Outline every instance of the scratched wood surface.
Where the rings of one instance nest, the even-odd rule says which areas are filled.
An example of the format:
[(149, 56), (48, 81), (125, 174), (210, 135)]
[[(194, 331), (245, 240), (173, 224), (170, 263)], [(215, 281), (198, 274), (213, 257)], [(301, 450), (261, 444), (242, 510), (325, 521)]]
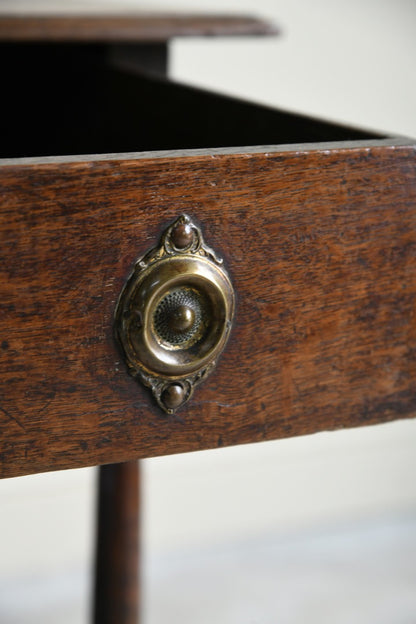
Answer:
[[(0, 291), (0, 457), (2, 477), (287, 437), (411, 417), (416, 414), (416, 170), (415, 147), (380, 145), (371, 147), (349, 145), (337, 147), (319, 146), (241, 150), (110, 158), (106, 160), (11, 161), (0, 166)], [(201, 223), (208, 244), (224, 256), (237, 293), (236, 319), (229, 344), (212, 376), (196, 391), (192, 401), (176, 416), (164, 416), (153, 403), (148, 392), (129, 377), (113, 339), (113, 314), (116, 301), (137, 257), (154, 244), (163, 228), (184, 211)]]

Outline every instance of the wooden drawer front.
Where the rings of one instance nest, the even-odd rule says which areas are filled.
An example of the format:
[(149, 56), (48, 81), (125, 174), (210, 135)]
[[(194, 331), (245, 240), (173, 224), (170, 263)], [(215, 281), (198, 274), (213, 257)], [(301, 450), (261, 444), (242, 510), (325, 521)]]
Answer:
[[(414, 147), (380, 144), (370, 148), (362, 145), (253, 149), (245, 153), (217, 152), (124, 156), (107, 159), (57, 159), (42, 163), (15, 161), (0, 167), (1, 207), (1, 289), (0, 308), (1, 350), (0, 456), (2, 477), (265, 440), (414, 416), (416, 409), (416, 336), (415, 319), (416, 283), (416, 171)], [(209, 243), (223, 255), (237, 294), (237, 311), (231, 338), (215, 372), (176, 416), (166, 416), (153, 403), (148, 392), (130, 378), (113, 339), (113, 316), (117, 298), (138, 256), (155, 243), (163, 227), (184, 212), (199, 221)]]

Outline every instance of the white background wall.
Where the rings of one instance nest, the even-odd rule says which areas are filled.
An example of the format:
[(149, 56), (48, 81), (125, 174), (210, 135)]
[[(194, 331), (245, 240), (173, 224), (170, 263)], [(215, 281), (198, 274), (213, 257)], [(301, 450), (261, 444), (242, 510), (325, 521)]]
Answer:
[[(148, 621), (155, 624), (163, 620), (157, 605), (168, 599), (169, 588), (180, 591), (175, 578), (192, 588), (194, 595), (208, 604), (216, 601), (214, 593), (202, 594), (195, 569), (216, 569), (211, 586), (227, 567), (224, 561), (207, 562), (206, 553), (234, 545), (236, 553), (264, 539), (292, 539), (295, 534), (305, 540), (296, 551), (299, 562), (308, 557), (307, 535), (330, 532), (341, 526), (344, 536), (362, 523), (371, 528), (387, 522), (391, 529), (389, 537), (381, 531), (374, 553), (389, 539), (391, 562), (374, 559), (376, 567), (398, 565), (395, 575), (403, 613), (396, 607), (373, 616), (344, 618), (349, 606), (337, 607), (327, 620), (321, 612), (315, 622), (416, 622), (416, 603), (399, 592), (415, 581), (416, 527), (416, 420), (374, 427), (223, 450), (144, 461), (145, 486), (143, 503)], [(281, 26), (283, 35), (275, 39), (176, 40), (172, 45), (171, 74), (177, 79), (276, 106), (399, 134), (416, 136), (416, 4), (410, 0), (260, 0), (198, 1), (198, 9), (247, 12), (269, 17)], [(85, 624), (93, 530), (93, 494), (95, 471), (89, 469), (0, 481), (0, 620), (2, 624), (45, 623), (55, 608), (61, 613), (58, 619), (51, 615), (50, 622)], [(184, 622), (275, 622), (274, 616), (238, 616), (223, 609), (223, 617), (181, 616)], [(244, 576), (241, 565), (235, 563), (232, 574), (242, 580), (235, 591), (243, 596), (263, 572), (248, 556), (247, 567), (253, 567), (253, 576)], [(279, 618), (280, 622), (304, 622), (306, 615), (289, 610)], [(336, 551), (335, 546), (314, 563), (315, 575)], [(193, 564), (182, 578), (183, 557)], [(118, 5), (154, 7), (150, 4), (130, 1)], [(182, 0), (182, 8), (195, 10), (194, 2)], [(381, 580), (374, 601), (375, 605), (384, 591)], [(357, 571), (365, 565), (357, 549)], [(164, 1), (164, 7), (177, 8), (175, 0)], [(279, 572), (279, 563), (275, 560), (272, 577)], [(228, 600), (217, 586), (218, 599)], [(276, 590), (271, 586), (268, 596), (271, 601)], [(286, 567), (280, 581), (289, 573)]]

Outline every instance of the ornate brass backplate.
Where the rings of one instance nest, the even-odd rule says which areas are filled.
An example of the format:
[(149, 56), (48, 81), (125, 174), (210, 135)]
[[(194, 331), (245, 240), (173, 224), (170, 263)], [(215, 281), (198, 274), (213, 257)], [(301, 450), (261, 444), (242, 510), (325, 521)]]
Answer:
[(190, 398), (196, 385), (205, 379), (215, 366), (218, 357), (224, 348), (230, 332), (234, 311), (234, 292), (229, 278), (218, 255), (205, 244), (201, 231), (188, 215), (182, 215), (165, 230), (158, 245), (137, 261), (134, 270), (124, 287), (118, 302), (115, 315), (115, 333), (130, 372), (136, 378), (151, 389), (158, 404), (166, 412), (173, 413)]

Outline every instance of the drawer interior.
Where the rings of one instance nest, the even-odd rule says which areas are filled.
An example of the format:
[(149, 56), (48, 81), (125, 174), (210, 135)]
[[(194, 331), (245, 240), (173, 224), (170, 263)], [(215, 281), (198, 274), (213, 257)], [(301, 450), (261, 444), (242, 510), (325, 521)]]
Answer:
[(184, 149), (360, 140), (383, 137), (372, 133), (277, 110), (175, 83), (160, 75), (146, 73), (120, 67), (109, 61), (110, 56), (105, 46), (81, 44), (1, 44), (0, 51), (2, 57), (1, 76), (3, 90), (0, 130), (2, 138), (0, 154), (1, 158)]

